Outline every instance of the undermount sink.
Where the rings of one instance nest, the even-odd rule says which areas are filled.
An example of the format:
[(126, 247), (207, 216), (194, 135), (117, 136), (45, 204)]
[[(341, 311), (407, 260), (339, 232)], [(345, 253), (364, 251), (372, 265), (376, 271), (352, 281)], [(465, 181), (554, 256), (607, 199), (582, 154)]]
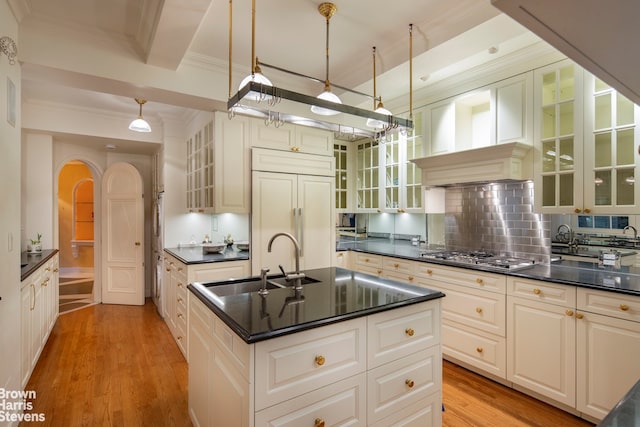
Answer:
[[(261, 278), (257, 277), (244, 279), (232, 280), (218, 284), (204, 285), (208, 291), (220, 297), (232, 295), (237, 295), (247, 293), (256, 292), (262, 288)], [(295, 281), (291, 281), (287, 282), (285, 277), (281, 276), (267, 279), (267, 290), (280, 289), (294, 286)], [(302, 285), (306, 284), (319, 282), (320, 281), (309, 277), (302, 278)]]

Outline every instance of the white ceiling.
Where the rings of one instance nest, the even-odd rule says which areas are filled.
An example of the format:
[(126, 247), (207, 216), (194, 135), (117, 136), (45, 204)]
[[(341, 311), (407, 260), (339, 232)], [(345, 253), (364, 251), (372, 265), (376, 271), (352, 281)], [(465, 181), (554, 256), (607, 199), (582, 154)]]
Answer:
[[(94, 80), (89, 75), (90, 63), (81, 73), (55, 65), (65, 56), (64, 47), (54, 41), (58, 34), (71, 34), (78, 43), (92, 43), (92, 49), (119, 55), (142, 65), (153, 74), (159, 70), (179, 73), (186, 63), (208, 64), (218, 85), (226, 85), (229, 50), (229, 0), (7, 0), (19, 22), (19, 41), (24, 40), (25, 55), (19, 50), (23, 80), (22, 89), (23, 101), (51, 102), (104, 110), (120, 114), (131, 114), (137, 110), (133, 95), (146, 97), (149, 101), (144, 107), (145, 117), (185, 117), (189, 109), (210, 109), (226, 105), (227, 92), (201, 96), (183, 93), (177, 83), (175, 88), (144, 86), (131, 79), (105, 79), (96, 67)], [(330, 21), (330, 78), (332, 82), (372, 94), (372, 46), (377, 48), (377, 92), (385, 98), (385, 105), (405, 104), (408, 96), (409, 24), (413, 24), (413, 89), (417, 92), (448, 76), (496, 59), (540, 40), (496, 9), (486, 0), (335, 0), (337, 11)], [(256, 52), (261, 61), (314, 77), (323, 79), (325, 72), (325, 20), (317, 10), (320, 0), (256, 0)], [(233, 4), (232, 56), (234, 87), (240, 82), (238, 76), (249, 73), (251, 53), (251, 0), (236, 0)], [(274, 84), (290, 85), (292, 77), (286, 74), (264, 68)], [(298, 78), (296, 90), (320, 93), (323, 85)], [(36, 47), (32, 42), (37, 32), (51, 35), (51, 46)], [(497, 54), (488, 53), (491, 47), (497, 48)], [(56, 58), (56, 48), (61, 49), (60, 58)], [(203, 88), (213, 83), (202, 81)]]

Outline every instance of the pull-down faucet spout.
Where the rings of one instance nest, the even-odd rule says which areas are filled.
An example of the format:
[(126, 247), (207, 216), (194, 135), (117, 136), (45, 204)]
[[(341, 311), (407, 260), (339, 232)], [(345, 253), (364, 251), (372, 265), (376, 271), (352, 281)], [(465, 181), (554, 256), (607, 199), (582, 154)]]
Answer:
[(300, 272), (300, 254), (301, 250), (298, 242), (294, 236), (289, 233), (284, 232), (280, 232), (272, 236), (268, 243), (268, 247), (267, 248), (268, 252), (272, 252), (272, 246), (273, 242), (276, 238), (280, 236), (284, 236), (290, 239), (294, 245), (295, 249), (295, 273), (290, 273), (286, 275), (286, 279), (289, 280), (295, 279), (296, 280), (294, 288), (296, 290), (302, 290), (301, 279), (305, 277), (305, 274)]

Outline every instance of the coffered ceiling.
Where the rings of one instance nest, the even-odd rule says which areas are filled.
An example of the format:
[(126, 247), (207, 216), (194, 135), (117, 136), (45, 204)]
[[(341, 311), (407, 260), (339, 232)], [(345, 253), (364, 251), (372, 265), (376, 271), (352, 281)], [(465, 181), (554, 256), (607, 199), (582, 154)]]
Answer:
[[(143, 108), (146, 117), (179, 119), (193, 109), (225, 109), (229, 89), (229, 47), (232, 53), (232, 92), (250, 69), (251, 47), (251, 0), (7, 0), (19, 23), (19, 59), (22, 65), (23, 85), (23, 102), (57, 103), (129, 115), (137, 109), (132, 97), (138, 96), (150, 100)], [(449, 76), (485, 64), (538, 42), (538, 38), (495, 9), (488, 0), (335, 0), (337, 11), (330, 21), (330, 81), (344, 86), (372, 94), (372, 46), (377, 48), (377, 90), (387, 104), (406, 110), (409, 88), (409, 24), (413, 24), (413, 86), (416, 93)], [(320, 79), (325, 75), (325, 19), (317, 11), (320, 0), (256, 0), (256, 52), (261, 61)], [(262, 69), (275, 84), (310, 94), (322, 92), (321, 84), (273, 70)], [(352, 99), (353, 104), (370, 105), (370, 100)], [(233, 18), (230, 43), (230, 4)]]

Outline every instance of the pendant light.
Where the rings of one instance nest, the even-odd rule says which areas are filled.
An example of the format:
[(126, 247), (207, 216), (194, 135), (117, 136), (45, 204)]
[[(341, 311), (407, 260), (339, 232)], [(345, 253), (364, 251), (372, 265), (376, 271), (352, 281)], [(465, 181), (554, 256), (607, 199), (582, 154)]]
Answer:
[[(326, 71), (325, 76), (324, 91), (316, 97), (316, 98), (336, 103), (343, 104), (339, 97), (332, 92), (329, 79), (329, 25), (330, 19), (335, 13), (337, 9), (334, 3), (327, 2), (319, 4), (318, 8), (319, 13), (326, 19)], [(314, 113), (327, 116), (339, 114), (339, 112), (334, 110), (313, 105), (310, 110)]]
[[(391, 112), (385, 108), (382, 102), (382, 98), (377, 98), (376, 89), (376, 48), (374, 45), (373, 49), (373, 94), (374, 112), (377, 113), (392, 116)], [(386, 128), (389, 124), (386, 122), (372, 118), (368, 118), (366, 123), (367, 127), (373, 128), (379, 130)], [(376, 101), (378, 102), (376, 106)]]
[(151, 128), (148, 122), (143, 118), (142, 113), (142, 105), (147, 101), (139, 98), (135, 98), (135, 100), (139, 105), (139, 114), (138, 118), (132, 121), (129, 126), (130, 130), (138, 132), (151, 132)]
[[(252, 25), (251, 32), (252, 30), (251, 51), (251, 73), (242, 80), (239, 86), (238, 91), (251, 82), (258, 83), (267, 86), (273, 86), (271, 82), (267, 77), (263, 75), (261, 70), (258, 64), (258, 60), (255, 54), (255, 32), (256, 0), (252, 0)], [(261, 94), (253, 92), (246, 96), (255, 101), (259, 100)]]

